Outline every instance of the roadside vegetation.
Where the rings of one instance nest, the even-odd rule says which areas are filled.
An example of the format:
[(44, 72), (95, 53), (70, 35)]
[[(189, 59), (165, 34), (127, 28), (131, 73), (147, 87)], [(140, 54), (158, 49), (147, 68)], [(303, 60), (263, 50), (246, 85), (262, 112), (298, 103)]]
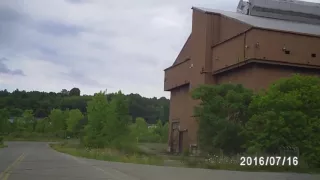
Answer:
[[(216, 86), (205, 85), (200, 87), (193, 92), (193, 98), (202, 102), (199, 106), (195, 108), (195, 114), (199, 123), (199, 144), (202, 149), (201, 158), (187, 158), (186, 162), (192, 166), (204, 167), (218, 169), (263, 170), (274, 171), (319, 172), (320, 166), (320, 78), (317, 77), (296, 75), (289, 78), (281, 79), (264, 91), (258, 93), (254, 93), (240, 85), (235, 85), (227, 84)], [(296, 166), (287, 162), (285, 166), (281, 165), (267, 166), (254, 166), (255, 162), (253, 160), (250, 167), (246, 161), (244, 166), (240, 166), (240, 156), (262, 157), (275, 156), (298, 157), (299, 164)]]
[[(26, 109), (12, 121), (8, 120), (17, 109), (13, 108), (1, 108), (0, 113), (0, 131), (6, 139), (45, 140), (53, 141), (57, 140), (63, 142), (51, 144), (52, 148), (60, 152), (82, 157), (111, 161), (159, 165), (179, 166), (250, 171), (283, 171), (306, 172), (319, 172), (320, 166), (320, 78), (316, 77), (295, 75), (289, 78), (281, 79), (264, 91), (256, 93), (239, 85), (226, 84), (218, 85), (203, 85), (196, 89), (192, 93), (193, 98), (202, 102), (193, 110), (199, 125), (198, 135), (201, 151), (193, 152), (186, 150), (180, 155), (166, 154), (168, 135), (168, 114), (165, 110), (168, 105), (163, 99), (149, 99), (152, 103), (148, 105), (143, 98), (133, 99), (142, 96), (135, 96), (125, 95), (120, 92), (109, 94), (101, 92), (89, 97), (72, 96), (62, 93), (58, 96), (60, 105), (50, 110), (45, 117), (39, 118), (35, 111)], [(290, 165), (256, 166), (253, 159), (250, 166), (246, 160), (245, 165), (241, 166), (241, 156), (260, 157), (275, 156), (298, 157), (298, 165)], [(68, 108), (60, 108), (67, 106), (61, 105), (70, 98), (86, 98), (85, 102), (80, 103), (76, 101)], [(30, 103), (30, 107), (35, 107), (36, 102)], [(5, 102), (1, 98), (0, 102)], [(53, 97), (50, 101), (55, 101)], [(142, 116), (137, 116), (138, 112)]]
[[(80, 89), (74, 88), (69, 91), (65, 89), (58, 93), (33, 91), (27, 92), (23, 90), (16, 90), (12, 92), (8, 92), (7, 90), (0, 90), (0, 136), (3, 135), (6, 140), (33, 141), (60, 141), (61, 139), (72, 138), (79, 139), (83, 132), (85, 127), (88, 123), (87, 106), (88, 102), (92, 100), (93, 96), (85, 95), (80, 96)], [(145, 120), (146, 124), (154, 124), (161, 120), (162, 124), (165, 124), (168, 119), (169, 113), (169, 100), (163, 97), (161, 98), (148, 98), (142, 97), (138, 94), (125, 95), (128, 105), (128, 112), (130, 115), (130, 122), (134, 123), (136, 118), (140, 117)], [(107, 100), (111, 100), (115, 95), (115, 93), (105, 94)], [(158, 137), (146, 137), (147, 142), (153, 138), (160, 139)]]
[(0, 138), (0, 148), (8, 147), (4, 144), (4, 139), (1, 135)]
[[(5, 136), (5, 140), (32, 141), (59, 141), (64, 143), (54, 144), (50, 145), (56, 150), (74, 155), (92, 158), (98, 158), (102, 160), (108, 160), (148, 164), (160, 164), (164, 159), (156, 156), (151, 156), (140, 150), (140, 143), (166, 143), (168, 135), (168, 127), (167, 122), (160, 120), (157, 121), (151, 119), (165, 116), (164, 109), (167, 105), (163, 98), (157, 99), (149, 99), (151, 102), (151, 106), (141, 107), (140, 111), (142, 117), (133, 118), (137, 113), (130, 114), (130, 107), (139, 111), (137, 101), (143, 102), (143, 98), (136, 100), (129, 95), (126, 96), (120, 92), (109, 94), (103, 92), (97, 93), (87, 101), (84, 114), (80, 109), (64, 109), (54, 108), (49, 112), (47, 117), (39, 118), (36, 113), (32, 110), (27, 109), (23, 111), (15, 108), (4, 108), (0, 109), (1, 116), (0, 117), (0, 133)], [(20, 90), (8, 95), (16, 97), (16, 93), (28, 99), (29, 95), (23, 95)], [(148, 121), (155, 121), (151, 126), (143, 117), (145, 117), (149, 118)], [(20, 111), (19, 115), (12, 118), (11, 115), (15, 113)], [(70, 96), (62, 96), (62, 103), (65, 98), (70, 98)], [(133, 96), (137, 98), (142, 96)]]
[[(148, 155), (139, 148), (138, 144), (142, 142), (167, 142), (168, 128), (167, 123), (163, 124), (160, 120), (150, 128), (143, 118), (137, 118), (133, 124), (128, 111), (128, 105), (126, 97), (121, 92), (115, 93), (114, 97), (110, 100), (107, 99), (105, 93), (101, 92), (96, 94), (88, 103), (87, 110), (87, 114), (88, 122), (81, 133), (72, 134), (72, 130), (75, 125), (81, 118), (80, 114), (76, 113), (70, 114), (69, 118), (65, 118), (67, 123), (67, 130), (70, 129), (69, 134), (80, 138), (80, 144), (74, 144), (67, 143), (59, 144), (53, 144), (50, 146), (59, 151), (78, 156), (103, 160), (148, 164), (163, 164), (163, 159), (157, 156)], [(56, 119), (63, 119), (62, 115)], [(77, 116), (71, 116), (77, 114)]]

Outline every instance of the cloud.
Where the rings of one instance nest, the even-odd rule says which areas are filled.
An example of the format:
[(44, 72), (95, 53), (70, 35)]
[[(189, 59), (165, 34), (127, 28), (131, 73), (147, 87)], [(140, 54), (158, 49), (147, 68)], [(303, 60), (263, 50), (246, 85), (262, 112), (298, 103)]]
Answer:
[(79, 34), (81, 32), (85, 31), (85, 28), (74, 25), (61, 23), (61, 22), (48, 21), (44, 21), (38, 23), (37, 29), (40, 33), (53, 35), (56, 36), (74, 35), (75, 36)]
[(163, 69), (171, 65), (191, 32), (191, 6), (201, 6), (231, 10), (235, 10), (238, 0), (156, 0), (152, 1), (144, 0), (131, 1), (123, 0), (112, 1), (98, 0), (57, 0), (51, 1), (31, 0), (25, 5), (23, 1), (11, 0), (0, 1), (0, 55), (10, 60), (5, 62), (1, 61), (0, 70), (6, 73), (0, 75), (0, 86), (12, 90), (17, 88), (28, 90), (55, 91), (77, 87), (85, 94), (91, 94), (107, 88), (110, 93), (121, 89), (124, 93), (138, 93), (144, 96), (151, 97), (169, 96), (168, 92), (163, 92)]
[(86, 0), (64, 0), (67, 2), (77, 4), (86, 2)]
[(9, 59), (4, 58), (0, 58), (0, 74), (13, 75), (17, 75), (24, 76), (24, 74), (22, 70), (20, 69), (10, 69), (4, 62), (8, 60)]

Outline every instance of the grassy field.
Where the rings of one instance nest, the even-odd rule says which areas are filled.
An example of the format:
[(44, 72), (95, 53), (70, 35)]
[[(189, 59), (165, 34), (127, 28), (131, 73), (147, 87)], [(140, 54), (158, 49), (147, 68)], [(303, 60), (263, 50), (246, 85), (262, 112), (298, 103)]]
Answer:
[(164, 159), (158, 156), (148, 155), (144, 153), (137, 153), (125, 154), (119, 151), (112, 149), (104, 148), (106, 149), (89, 149), (73, 144), (63, 143), (65, 144), (51, 144), (50, 146), (54, 149), (60, 152), (65, 153), (76, 156), (94, 159), (109, 161), (120, 162), (131, 163), (142, 164), (159, 165), (163, 165), (164, 163)]
[(142, 152), (129, 154), (124, 154), (118, 151), (110, 149), (87, 149), (79, 146), (77, 142), (69, 143), (57, 144), (51, 144), (52, 148), (60, 152), (80, 157), (109, 161), (131, 163), (141, 164), (160, 165), (164, 166), (185, 167), (195, 168), (218, 169), (225, 170), (248, 171), (278, 172), (287, 172), (310, 173), (319, 173), (320, 171), (317, 169), (311, 169), (303, 164), (297, 167), (293, 166), (240, 166), (240, 157), (228, 157), (224, 156), (204, 157), (182, 156), (174, 155), (170, 155), (166, 153), (166, 149), (167, 145), (158, 143), (143, 143), (139, 144), (140, 151)]
[(164, 154), (166, 153), (167, 145), (168, 144), (160, 143), (140, 143), (138, 146), (141, 150), (149, 154), (155, 154), (159, 155), (160, 154)]
[(8, 146), (3, 144), (2, 144), (1, 143), (0, 148), (4, 148)]
[(239, 171), (264, 172), (286, 172), (307, 173), (320, 173), (319, 169), (315, 169), (307, 168), (309, 167), (303, 165), (295, 166), (287, 166), (289, 165), (281, 166), (282, 165), (274, 166), (258, 166), (254, 165), (250, 166), (241, 166), (239, 160), (236, 160), (236, 157), (219, 157), (217, 156), (213, 158), (193, 157), (184, 157), (182, 161), (189, 167), (202, 168), (211, 169), (232, 170)]
[(43, 138), (37, 137), (23, 138), (19, 138), (5, 137), (5, 141), (28, 141), (43, 142), (59, 142), (63, 140), (64, 139), (52, 138)]

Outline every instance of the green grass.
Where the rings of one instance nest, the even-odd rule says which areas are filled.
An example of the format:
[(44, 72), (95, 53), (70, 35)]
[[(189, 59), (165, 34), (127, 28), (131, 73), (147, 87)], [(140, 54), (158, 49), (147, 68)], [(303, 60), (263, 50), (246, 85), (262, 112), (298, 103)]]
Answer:
[(142, 164), (159, 165), (163, 165), (164, 163), (164, 159), (160, 157), (157, 156), (138, 153), (124, 154), (117, 150), (105, 148), (106, 149), (88, 149), (75, 144), (70, 144), (64, 143), (66, 144), (50, 144), (51, 147), (57, 151), (75, 156), (88, 158), (93, 159), (108, 161), (118, 162), (131, 163)]
[(166, 153), (167, 148), (167, 144), (165, 143), (139, 143), (138, 146), (141, 150), (141, 151), (145, 152), (149, 154), (162, 154)]
[(166, 145), (159, 143), (145, 143), (139, 144), (140, 149), (141, 147), (142, 152), (127, 154), (122, 153), (116, 150), (107, 148), (103, 149), (87, 149), (83, 147), (80, 147), (78, 143), (69, 143), (57, 144), (50, 144), (51, 147), (57, 151), (75, 156), (88, 158), (93, 159), (109, 161), (142, 164), (159, 165), (179, 167), (200, 168), (212, 169), (229, 170), (241, 171), (262, 172), (286, 172), (309, 173), (319, 173), (320, 171), (319, 169), (311, 169), (306, 166), (303, 163), (296, 167), (292, 166), (240, 166), (239, 162), (238, 157), (234, 157), (230, 158), (226, 157), (220, 158), (219, 157), (211, 158), (185, 156), (171, 155), (165, 154), (165, 149)]
[(239, 160), (235, 160), (238, 158), (236, 157), (229, 158), (227, 157), (220, 158), (218, 157), (213, 158), (193, 157), (182, 157), (182, 159), (181, 159), (185, 165), (189, 167), (200, 168), (212, 169), (231, 170), (239, 171), (264, 172), (286, 172), (307, 173), (320, 173), (320, 169), (309, 168), (308, 166), (299, 162), (299, 166), (259, 166), (240, 166), (240, 164)]
[(49, 138), (33, 137), (26, 138), (18, 137), (20, 138), (12, 137), (5, 137), (5, 139), (4, 137), (5, 141), (27, 141), (42, 142), (59, 142), (63, 140), (64, 139), (56, 138)]
[(63, 140), (62, 138), (59, 138), (52, 135), (46, 134), (37, 133), (23, 132), (15, 132), (17, 133), (12, 133), (5, 136), (4, 135), (4, 140), (7, 141), (30, 141), (45, 142), (52, 141), (50, 142), (55, 142)]
[(0, 148), (3, 148), (8, 147), (8, 146), (4, 144), (0, 144)]

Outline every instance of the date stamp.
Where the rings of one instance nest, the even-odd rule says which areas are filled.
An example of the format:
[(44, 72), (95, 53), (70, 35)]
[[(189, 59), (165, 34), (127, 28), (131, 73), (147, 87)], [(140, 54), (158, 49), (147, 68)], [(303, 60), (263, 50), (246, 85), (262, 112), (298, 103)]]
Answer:
[(240, 166), (298, 166), (299, 162), (299, 161), (298, 157), (294, 156), (295, 157), (276, 156), (270, 156), (262, 157), (264, 156), (258, 157), (254, 157), (246, 156), (248, 157), (243, 156), (241, 157), (240, 158)]

